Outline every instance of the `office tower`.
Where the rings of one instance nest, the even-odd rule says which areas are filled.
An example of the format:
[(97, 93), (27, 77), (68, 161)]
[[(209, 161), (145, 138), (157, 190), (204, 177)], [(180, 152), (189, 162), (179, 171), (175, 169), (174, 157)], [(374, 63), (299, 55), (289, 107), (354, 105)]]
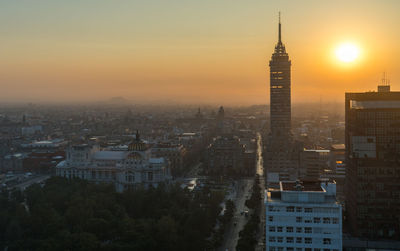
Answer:
[(297, 170), (299, 163), (299, 149), (293, 139), (291, 132), (291, 62), (281, 38), (281, 24), (279, 18), (279, 30), (278, 41), (271, 59), (269, 63), (270, 69), (270, 132), (267, 139), (266, 146), (266, 152), (265, 165), (267, 169), (267, 182), (269, 185), (278, 184), (280, 180), (295, 180), (297, 177)]
[(336, 184), (332, 183), (315, 181), (306, 181), (286, 182), (280, 182), (280, 189), (272, 189), (268, 191), (265, 197), (266, 213), (266, 251), (318, 251), (328, 250), (335, 251), (342, 250), (342, 214), (341, 205), (336, 202)]
[(391, 92), (388, 83), (384, 80), (382, 85), (378, 86), (378, 92), (350, 93), (345, 93), (345, 112), (346, 126), (345, 130), (346, 152), (346, 209), (351, 230), (357, 236), (363, 236), (371, 238), (387, 238), (400, 239), (400, 111), (400, 92)]

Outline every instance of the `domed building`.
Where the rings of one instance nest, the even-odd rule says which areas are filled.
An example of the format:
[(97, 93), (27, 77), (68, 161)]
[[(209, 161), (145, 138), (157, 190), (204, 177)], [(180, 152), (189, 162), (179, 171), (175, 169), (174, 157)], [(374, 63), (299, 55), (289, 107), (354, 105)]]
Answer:
[(124, 159), (117, 162), (117, 167), (122, 171), (117, 173), (116, 182), (116, 190), (120, 192), (129, 189), (133, 189), (139, 186), (143, 186), (147, 188), (151, 186), (157, 187), (159, 183), (168, 182), (171, 178), (170, 172), (167, 161), (163, 158), (154, 158), (151, 154), (151, 149), (145, 142), (141, 140), (138, 131), (134, 140), (129, 145), (127, 154)]
[(59, 163), (56, 167), (56, 175), (68, 178), (79, 178), (98, 183), (104, 182), (109, 183), (114, 183), (118, 192), (139, 187), (156, 187), (161, 183), (168, 183), (172, 179), (167, 161), (163, 158), (156, 158), (151, 156), (151, 149), (148, 144), (140, 139), (140, 135), (137, 131), (135, 138), (128, 146), (127, 150), (110, 151), (112, 150), (100, 150), (97, 146), (81, 145), (76, 145), (68, 148), (66, 160)]

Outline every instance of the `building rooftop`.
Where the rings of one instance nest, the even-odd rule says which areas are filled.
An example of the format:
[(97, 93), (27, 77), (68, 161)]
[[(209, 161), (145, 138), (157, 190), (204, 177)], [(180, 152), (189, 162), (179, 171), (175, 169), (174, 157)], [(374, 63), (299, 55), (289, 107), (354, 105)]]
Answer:
[(346, 95), (346, 99), (351, 100), (365, 101), (370, 100), (388, 100), (386, 101), (394, 100), (398, 100), (400, 97), (400, 92), (398, 91), (392, 92), (394, 91), (389, 91), (391, 92), (360, 92), (358, 93), (346, 92), (345, 97)]
[(195, 136), (198, 134), (194, 133), (186, 132), (188, 133), (182, 133), (182, 135), (183, 137), (188, 136)]
[(324, 204), (337, 204), (336, 197), (336, 185), (335, 181), (331, 182), (327, 178), (325, 181), (321, 180), (313, 180), (291, 181), (281, 181), (279, 189), (274, 188), (266, 190), (266, 196), (264, 201), (270, 203), (270, 202), (279, 203), (301, 203)]
[(322, 192), (323, 190), (321, 186), (320, 181), (316, 180), (310, 180), (306, 181), (289, 181), (281, 182), (281, 191), (305, 191)]
[(330, 151), (331, 150), (321, 149), (304, 149), (305, 152), (310, 152), (325, 153), (329, 153)]

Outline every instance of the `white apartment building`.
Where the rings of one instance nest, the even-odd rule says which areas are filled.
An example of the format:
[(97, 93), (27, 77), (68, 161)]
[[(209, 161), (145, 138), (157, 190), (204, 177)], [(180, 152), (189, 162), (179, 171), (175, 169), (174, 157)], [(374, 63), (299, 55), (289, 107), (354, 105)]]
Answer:
[(336, 200), (336, 183), (332, 182), (306, 181), (297, 181), (293, 182), (281, 181), (279, 189), (269, 189), (266, 193), (265, 199), (266, 211), (266, 251), (337, 251), (342, 250), (342, 211), (341, 206)]

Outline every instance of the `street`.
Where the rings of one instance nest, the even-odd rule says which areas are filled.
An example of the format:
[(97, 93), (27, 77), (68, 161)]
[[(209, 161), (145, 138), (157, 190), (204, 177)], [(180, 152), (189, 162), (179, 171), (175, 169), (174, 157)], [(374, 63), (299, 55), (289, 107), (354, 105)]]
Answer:
[(262, 143), (262, 138), (260, 133), (257, 133), (257, 167), (256, 172), (259, 176), (260, 185), (261, 189), (261, 208), (259, 218), (260, 216), (260, 228), (257, 237), (258, 243), (255, 250), (264, 250), (265, 242), (265, 233), (264, 235), (265, 227), (265, 206), (264, 201), (265, 181), (263, 163), (262, 148), (263, 150)]
[[(245, 205), (246, 197), (250, 197), (251, 193), (250, 189), (252, 188), (253, 182), (253, 178), (243, 179), (237, 181), (238, 183), (236, 193), (236, 197), (232, 199), (235, 205), (236, 209), (235, 213), (232, 220), (228, 225), (225, 232), (223, 241), (221, 246), (218, 250), (224, 251), (227, 250), (232, 251), (230, 250), (235, 250), (239, 237), (239, 233), (247, 222), (248, 218), (243, 214), (242, 216), (241, 213), (242, 212), (249, 209)], [(233, 225), (236, 221), (236, 226)]]
[[(245, 215), (241, 215), (241, 211), (242, 212), (249, 209), (245, 205), (246, 198), (250, 198), (251, 194), (251, 189), (254, 182), (253, 177), (248, 179), (244, 179), (238, 180), (238, 183), (236, 191), (236, 198), (233, 199), (236, 209), (233, 219), (227, 227), (227, 229), (225, 232), (223, 243), (219, 250), (223, 251), (227, 250), (231, 251), (236, 249), (237, 242), (239, 238), (239, 233), (244, 227), (248, 219)], [(262, 194), (262, 201), (263, 202), (264, 189), (265, 189), (263, 165), (262, 150), (262, 139), (260, 133), (257, 133), (257, 152), (256, 173), (260, 178), (260, 183)], [(255, 250), (263, 250), (264, 236), (264, 226), (265, 214), (264, 204), (262, 204), (260, 212), (260, 221), (261, 219), (260, 229), (257, 237), (258, 243)], [(233, 225), (236, 223), (236, 226)]]

